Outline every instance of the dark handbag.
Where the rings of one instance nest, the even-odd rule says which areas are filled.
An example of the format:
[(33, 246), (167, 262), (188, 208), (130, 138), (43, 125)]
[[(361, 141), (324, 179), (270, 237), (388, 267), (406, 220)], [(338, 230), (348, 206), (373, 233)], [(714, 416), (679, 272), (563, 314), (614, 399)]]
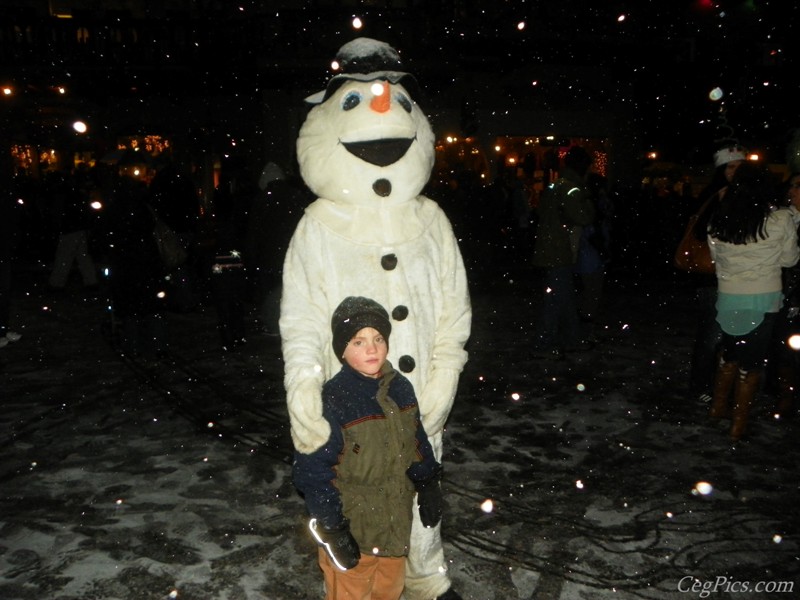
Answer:
[(699, 240), (695, 234), (695, 228), (698, 220), (707, 207), (710, 201), (707, 201), (696, 214), (691, 216), (674, 256), (674, 266), (681, 270), (692, 273), (711, 274), (715, 273), (715, 267), (707, 240)]

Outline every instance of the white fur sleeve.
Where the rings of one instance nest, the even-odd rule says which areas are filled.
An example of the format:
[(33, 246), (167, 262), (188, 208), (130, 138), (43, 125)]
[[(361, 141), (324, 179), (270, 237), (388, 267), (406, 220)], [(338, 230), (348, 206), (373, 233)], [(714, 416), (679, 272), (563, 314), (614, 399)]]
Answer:
[[(460, 371), (451, 369), (435, 369), (431, 373), (419, 398), (425, 398), (426, 411), (419, 410), (425, 433), (430, 436), (442, 432), (452, 407), (458, 382)], [(418, 399), (418, 404), (422, 407), (423, 401)]]
[(442, 255), (444, 262), (441, 285), (445, 292), (443, 304), (436, 329), (431, 368), (418, 399), (423, 424), (428, 435), (439, 433), (443, 428), (451, 410), (455, 396), (459, 375), (467, 359), (467, 353), (464, 348), (470, 335), (472, 314), (466, 272), (457, 242), (449, 222), (441, 212), (440, 228), (442, 243)]
[(284, 382), (291, 425), (292, 438), (296, 449), (303, 453), (311, 453), (323, 445), (330, 435), (330, 426), (322, 415), (321, 387), (329, 374), (325, 373), (325, 345), (329, 343), (329, 319), (324, 301), (312, 287), (312, 282), (322, 280), (316, 274), (315, 257), (319, 257), (320, 249), (314, 245), (314, 236), (310, 235), (305, 218), (300, 222), (289, 246), (284, 264), (280, 327), (285, 368)]

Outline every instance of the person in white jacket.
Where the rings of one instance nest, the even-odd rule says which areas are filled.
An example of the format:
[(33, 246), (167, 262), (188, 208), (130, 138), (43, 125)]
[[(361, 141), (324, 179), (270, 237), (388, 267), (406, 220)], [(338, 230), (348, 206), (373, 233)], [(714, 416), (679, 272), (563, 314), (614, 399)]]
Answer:
[[(745, 433), (751, 403), (757, 391), (769, 351), (775, 318), (783, 302), (782, 268), (794, 266), (800, 258), (796, 227), (788, 208), (774, 209), (775, 197), (763, 169), (755, 164), (747, 162), (739, 166), (722, 201), (710, 219), (708, 228), (711, 254), (715, 264), (718, 285), (717, 318), (723, 332), (723, 349), (717, 370), (710, 412), (712, 418), (732, 417), (730, 437), (736, 443)], [(729, 405), (729, 397), (733, 390), (733, 411)]]
[[(451, 225), (438, 204), (420, 194), (431, 173), (434, 159), (434, 136), (428, 120), (414, 100), (417, 91), (414, 78), (401, 70), (398, 52), (384, 43), (362, 37), (342, 46), (336, 58), (341, 71), (330, 80), (326, 90), (306, 99), (313, 105), (298, 135), (297, 150), (301, 176), (318, 198), (307, 208), (294, 233), (284, 261), (280, 324), (285, 371), (285, 383), (293, 443), (300, 453), (311, 453), (326, 442), (331, 430), (322, 415), (321, 385), (341, 367), (332, 351), (330, 315), (346, 296), (369, 296), (390, 310), (393, 333), (389, 359), (411, 382), (417, 395), (422, 421), (437, 459), (441, 462), (443, 429), (453, 403), (460, 374), (467, 359), (465, 345), (470, 335), (471, 308), (464, 264)], [(424, 528), (415, 509), (404, 593), (406, 600), (459, 599), (447, 575), (439, 528)]]

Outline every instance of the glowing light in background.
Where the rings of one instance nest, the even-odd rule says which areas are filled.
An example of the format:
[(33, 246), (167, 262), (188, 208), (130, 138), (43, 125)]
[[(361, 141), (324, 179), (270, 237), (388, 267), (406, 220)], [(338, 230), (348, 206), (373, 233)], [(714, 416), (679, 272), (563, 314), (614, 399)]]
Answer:
[(695, 495), (699, 494), (702, 495), (709, 495), (713, 491), (713, 487), (710, 483), (703, 481), (699, 481), (695, 486), (691, 492)]
[(482, 511), (487, 514), (493, 512), (494, 507), (493, 502), (491, 499), (485, 499), (480, 506)]
[(718, 87), (713, 88), (709, 93), (709, 98), (713, 101), (717, 101), (721, 100), (724, 95), (724, 93), (722, 89)]
[(519, 23), (518, 21), (516, 28), (520, 31), (524, 30), (526, 26), (526, 24), (524, 21), (520, 21)]
[(363, 24), (362, 20), (358, 17), (354, 17), (352, 20), (352, 27), (357, 30), (362, 28)]
[(800, 350), (800, 335), (796, 334), (789, 337), (787, 341), (788, 345), (794, 350)]

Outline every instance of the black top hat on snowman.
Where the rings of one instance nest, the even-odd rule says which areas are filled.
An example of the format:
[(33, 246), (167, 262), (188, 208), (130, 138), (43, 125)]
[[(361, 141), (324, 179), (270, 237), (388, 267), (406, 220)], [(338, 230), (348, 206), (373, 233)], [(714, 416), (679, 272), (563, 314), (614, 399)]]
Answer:
[(338, 51), (335, 58), (335, 69), (337, 73), (329, 80), (326, 89), (307, 97), (304, 101), (310, 104), (320, 104), (324, 102), (344, 84), (348, 81), (387, 81), (392, 84), (401, 84), (412, 98), (418, 98), (420, 94), (419, 86), (414, 76), (404, 70), (397, 50), (388, 44), (382, 41), (361, 37), (353, 40), (343, 45)]

